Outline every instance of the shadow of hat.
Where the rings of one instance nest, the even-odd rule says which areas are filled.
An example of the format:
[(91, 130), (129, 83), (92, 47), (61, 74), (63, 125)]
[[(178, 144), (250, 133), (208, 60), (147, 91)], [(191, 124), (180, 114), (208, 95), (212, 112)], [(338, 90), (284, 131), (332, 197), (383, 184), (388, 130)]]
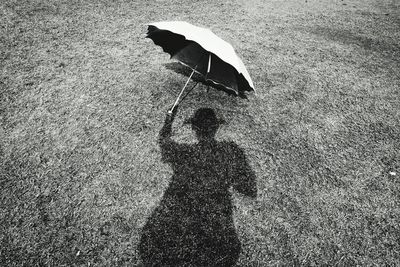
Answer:
[(184, 124), (190, 124), (195, 127), (201, 130), (205, 131), (209, 130), (213, 130), (217, 128), (222, 124), (226, 123), (225, 120), (217, 118), (217, 117), (213, 109), (207, 108), (201, 108), (197, 110), (196, 111), (192, 117), (184, 121)]

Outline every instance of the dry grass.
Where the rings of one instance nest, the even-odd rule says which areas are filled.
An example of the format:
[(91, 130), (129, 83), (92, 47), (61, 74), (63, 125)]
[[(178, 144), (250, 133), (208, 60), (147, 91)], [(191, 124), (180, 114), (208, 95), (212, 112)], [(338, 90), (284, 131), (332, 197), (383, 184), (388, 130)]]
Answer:
[(350, 266), (400, 265), (400, 137), (400, 74), (400, 5), (395, 1), (350, 0), (230, 1), (121, 1), (3, 0), (0, 4), (0, 159), (0, 257), (1, 265), (134, 265), (141, 262), (137, 250), (142, 228), (168, 186), (173, 171), (162, 161), (156, 138), (165, 114), (186, 78), (164, 67), (169, 57), (145, 38), (147, 22), (166, 20), (183, 20), (208, 27), (232, 44), (243, 59), (255, 83), (257, 94), (246, 101), (232, 98), (213, 90), (207, 93), (200, 87), (181, 105), (174, 131), (175, 139), (181, 142), (194, 142), (193, 132), (181, 123), (199, 107), (211, 107), (229, 123), (218, 132), (218, 140), (232, 140), (243, 149), (257, 177), (258, 197), (253, 201), (235, 193), (234, 222), (243, 248), (237, 266), (314, 265)]

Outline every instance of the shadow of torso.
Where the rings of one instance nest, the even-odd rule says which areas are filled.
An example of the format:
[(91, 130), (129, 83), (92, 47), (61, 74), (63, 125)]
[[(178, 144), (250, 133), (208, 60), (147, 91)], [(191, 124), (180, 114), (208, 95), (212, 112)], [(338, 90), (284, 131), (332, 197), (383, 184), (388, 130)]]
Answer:
[(175, 143), (170, 137), (168, 129), (166, 134), (161, 134), (159, 140), (163, 161), (170, 164), (174, 172), (171, 181), (160, 202), (148, 220), (143, 230), (139, 250), (143, 261), (146, 266), (231, 266), (235, 264), (239, 256), (241, 247), (240, 242), (236, 233), (232, 215), (233, 210), (230, 189), (231, 187), (248, 196), (255, 197), (256, 189), (254, 174), (247, 162), (243, 152), (234, 142), (221, 142), (211, 139), (192, 145)]

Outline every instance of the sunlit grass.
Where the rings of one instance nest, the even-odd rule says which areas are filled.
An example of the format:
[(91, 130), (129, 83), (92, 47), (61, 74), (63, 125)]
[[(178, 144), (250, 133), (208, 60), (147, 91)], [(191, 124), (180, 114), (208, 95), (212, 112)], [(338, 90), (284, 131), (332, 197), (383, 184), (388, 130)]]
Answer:
[(256, 87), (256, 94), (250, 96), (248, 101), (230, 97), (221, 92), (199, 86), (180, 106), (173, 132), (175, 141), (194, 142), (196, 137), (183, 122), (199, 107), (211, 107), (228, 122), (217, 133), (217, 140), (231, 140), (244, 150), (257, 178), (258, 195), (255, 201), (235, 193), (234, 221), (243, 248), (237, 266), (294, 265), (400, 265), (399, 154), (400, 145), (399, 86), (400, 82), (399, 7), (394, 1), (255, 1), (158, 1), (7, 1), (0, 2), (0, 138), (0, 236), (1, 240), (0, 265), (132, 265), (140, 263), (137, 247), (144, 224), (160, 200), (172, 174), (170, 167), (162, 163), (157, 137), (167, 111), (187, 78), (164, 67), (170, 58), (145, 37), (148, 22), (164, 20), (183, 20), (208, 27), (233, 45), (247, 67)]

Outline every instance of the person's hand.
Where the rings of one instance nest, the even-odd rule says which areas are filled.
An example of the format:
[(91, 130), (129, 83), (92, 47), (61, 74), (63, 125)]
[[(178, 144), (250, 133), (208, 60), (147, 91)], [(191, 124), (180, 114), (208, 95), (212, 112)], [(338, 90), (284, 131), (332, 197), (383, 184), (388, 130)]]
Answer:
[(175, 117), (178, 110), (178, 106), (175, 106), (172, 110), (172, 108), (167, 111), (167, 116), (172, 117), (170, 118), (174, 118)]
[(172, 122), (174, 119), (176, 115), (178, 108), (178, 106), (176, 106), (172, 109), (174, 110), (170, 109), (167, 111), (166, 122), (171, 123), (172, 123)]

